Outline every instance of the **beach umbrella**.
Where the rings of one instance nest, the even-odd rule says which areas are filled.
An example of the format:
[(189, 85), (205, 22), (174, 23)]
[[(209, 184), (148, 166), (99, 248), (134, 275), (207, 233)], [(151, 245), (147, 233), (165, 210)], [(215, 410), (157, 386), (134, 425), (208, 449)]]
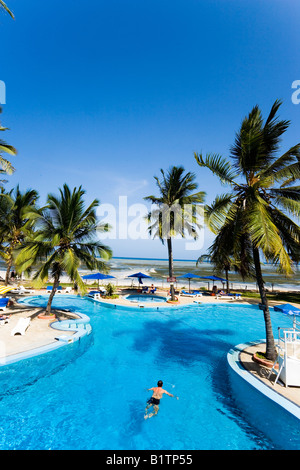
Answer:
[(98, 289), (99, 287), (99, 280), (109, 279), (111, 278), (115, 278), (114, 276), (108, 275), (99, 272), (97, 273), (91, 274), (83, 276), (81, 277), (84, 279), (91, 279), (98, 280)]
[[(201, 276), (202, 279), (212, 280), (213, 281), (217, 281), (226, 282), (226, 279), (221, 278), (214, 275), (210, 276)], [(208, 283), (208, 291), (209, 289), (209, 281)]]
[(177, 276), (180, 278), (183, 278), (188, 279), (189, 285), (189, 293), (190, 291), (190, 283), (191, 279), (197, 278), (201, 278), (202, 277), (193, 273), (187, 273), (181, 276)]
[(296, 325), (296, 316), (300, 316), (300, 309), (296, 307), (291, 304), (282, 304), (284, 305), (279, 305), (274, 307), (274, 310), (277, 311), (284, 313), (286, 315), (292, 316), (294, 317), (293, 324), (294, 328)]
[(142, 279), (145, 278), (151, 278), (151, 276), (145, 274), (140, 272), (127, 276), (129, 277), (133, 277), (138, 278), (139, 284), (143, 284)]

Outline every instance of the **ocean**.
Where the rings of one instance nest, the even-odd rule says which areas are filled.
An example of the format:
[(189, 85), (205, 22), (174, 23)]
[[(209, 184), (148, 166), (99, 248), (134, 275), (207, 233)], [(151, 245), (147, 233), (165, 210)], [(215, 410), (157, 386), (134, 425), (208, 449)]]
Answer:
[[(136, 258), (114, 257), (108, 262), (110, 269), (110, 275), (114, 276), (113, 283), (120, 286), (135, 286), (139, 284), (137, 278), (128, 278), (129, 275), (140, 272), (148, 275), (152, 277), (143, 281), (144, 285), (151, 285), (152, 283), (158, 287), (169, 287), (167, 280), (169, 275), (168, 268), (168, 259), (146, 258)], [(181, 279), (180, 277), (188, 272), (201, 276), (211, 276), (215, 274), (220, 277), (225, 277), (225, 274), (218, 274), (214, 272), (214, 268), (212, 264), (208, 262), (204, 262), (196, 265), (196, 260), (190, 260), (174, 259), (174, 275), (177, 281), (175, 285), (179, 288), (183, 287), (188, 288), (189, 284), (187, 279)], [(300, 291), (300, 266), (297, 267), (295, 273), (292, 277), (288, 278), (276, 272), (276, 268), (269, 264), (262, 264), (262, 270), (267, 289), (271, 290), (275, 289), (294, 291)], [(234, 289), (256, 289), (256, 284), (254, 279), (248, 279), (243, 281), (239, 275), (234, 272), (229, 272), (230, 287)], [(212, 289), (213, 281), (192, 279), (190, 282), (190, 287), (195, 289), (203, 287)], [(0, 276), (5, 277), (5, 264), (1, 259), (0, 264)], [(83, 268), (79, 271), (83, 275), (90, 273), (89, 270)], [(213, 282), (220, 288), (222, 287), (222, 282)], [(68, 282), (68, 278), (61, 281)]]
[[(131, 283), (137, 284), (137, 280), (128, 280), (127, 276), (139, 272), (149, 275), (152, 279), (146, 279), (142, 282), (146, 285), (154, 283), (159, 287), (168, 287), (167, 278), (169, 276), (168, 267), (168, 259), (146, 258), (148, 259), (136, 258), (114, 257), (109, 262), (111, 275), (115, 276), (120, 286), (126, 279), (126, 284)], [(276, 289), (300, 291), (300, 266), (297, 267), (295, 273), (292, 277), (288, 278), (276, 272), (276, 268), (269, 264), (262, 264), (262, 270), (266, 285), (269, 290)], [(215, 273), (213, 265), (207, 261), (196, 265), (196, 260), (184, 260), (174, 259), (174, 275), (177, 280), (178, 287), (188, 287), (188, 280), (179, 278), (187, 272), (202, 276), (211, 276), (215, 274), (220, 277), (226, 276)], [(256, 288), (255, 280), (249, 279), (243, 281), (239, 275), (234, 272), (229, 272), (230, 285), (232, 288), (251, 289)], [(191, 288), (208, 287), (208, 281), (211, 289), (212, 285), (212, 281), (206, 280), (195, 280), (190, 281)], [(222, 283), (217, 282), (218, 287), (222, 287)]]

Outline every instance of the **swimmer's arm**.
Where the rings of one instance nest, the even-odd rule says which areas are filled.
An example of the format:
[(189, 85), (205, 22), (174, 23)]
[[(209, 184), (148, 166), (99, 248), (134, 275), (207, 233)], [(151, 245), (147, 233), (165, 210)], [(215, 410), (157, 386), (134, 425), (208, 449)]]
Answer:
[(171, 394), (165, 390), (163, 390), (163, 394), (164, 393), (171, 397), (175, 397), (173, 396), (175, 395)]

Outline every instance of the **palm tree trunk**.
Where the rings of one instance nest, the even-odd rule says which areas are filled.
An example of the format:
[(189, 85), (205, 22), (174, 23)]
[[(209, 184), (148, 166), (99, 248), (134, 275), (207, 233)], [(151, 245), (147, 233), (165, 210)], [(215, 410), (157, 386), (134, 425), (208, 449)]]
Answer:
[[(169, 267), (169, 277), (172, 278), (173, 278), (173, 257), (172, 244), (172, 240), (170, 236), (167, 240), (168, 251)], [(174, 286), (173, 282), (171, 282), (170, 287), (171, 300), (174, 301), (175, 299), (175, 295)]]
[(49, 296), (49, 298), (46, 309), (46, 315), (50, 315), (51, 313), (51, 308), (52, 302), (58, 286), (59, 286), (59, 282), (60, 280), (59, 276), (55, 276), (54, 279), (53, 288)]
[(258, 248), (253, 246), (253, 256), (255, 267), (256, 274), (256, 278), (260, 294), (262, 306), (263, 307), (266, 335), (266, 358), (272, 361), (275, 361), (277, 355), (273, 333), (270, 315), (268, 302), (265, 289), (264, 282), (262, 275), (259, 252)]
[(225, 268), (226, 285), (226, 293), (229, 294), (229, 278), (228, 273), (229, 269), (227, 268)]
[(9, 283), (9, 276), (13, 261), (13, 260), (11, 256), (10, 257), (7, 262), (7, 266), (5, 278), (5, 285), (6, 287)]

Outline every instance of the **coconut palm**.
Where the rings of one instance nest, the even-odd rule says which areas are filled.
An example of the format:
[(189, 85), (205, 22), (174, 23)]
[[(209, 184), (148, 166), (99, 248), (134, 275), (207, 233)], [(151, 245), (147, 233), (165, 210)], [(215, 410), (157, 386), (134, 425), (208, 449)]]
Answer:
[[(225, 273), (226, 283), (226, 290), (229, 294), (229, 271), (232, 270), (240, 274), (243, 279), (254, 276), (253, 256), (252, 255), (251, 248), (246, 237), (240, 237), (236, 240), (236, 244), (234, 245), (234, 239), (232, 235), (233, 226), (229, 224), (216, 234), (216, 238), (208, 250), (208, 255), (211, 263), (212, 263), (217, 274), (221, 274)], [(203, 255), (197, 259), (197, 264), (202, 261)], [(205, 212), (209, 211), (210, 207), (205, 205)]]
[(27, 213), (29, 219), (35, 221), (36, 231), (25, 239), (24, 246), (20, 251), (16, 259), (16, 267), (19, 272), (26, 271), (37, 265), (37, 269), (33, 277), (33, 282), (37, 285), (42, 285), (51, 276), (53, 280), (53, 288), (46, 309), (48, 315), (51, 311), (51, 304), (64, 271), (71, 280), (77, 284), (81, 291), (85, 293), (85, 286), (78, 270), (82, 262), (89, 269), (107, 269), (104, 261), (112, 256), (111, 250), (97, 239), (97, 231), (106, 231), (108, 227), (97, 224), (95, 208), (100, 204), (96, 199), (86, 208), (83, 197), (85, 193), (82, 187), (74, 188), (72, 192), (65, 183), (58, 197), (49, 193), (47, 200), (47, 205), (39, 210), (32, 210)]
[[(4, 159), (3, 153), (8, 154), (14, 156), (17, 154), (17, 150), (12, 146), (8, 144), (4, 141), (0, 139), (0, 173), (8, 174), (12, 174), (15, 170), (11, 163), (5, 157)], [(5, 131), (9, 129), (0, 125), (0, 131)], [(0, 114), (2, 113), (2, 109), (0, 106)], [(4, 182), (3, 180), (0, 182)]]
[[(205, 192), (194, 192), (198, 186), (195, 182), (195, 175), (189, 172), (185, 173), (183, 166), (172, 166), (166, 173), (161, 169), (162, 178), (154, 177), (160, 193), (159, 197), (153, 195), (143, 198), (158, 207), (148, 214), (148, 220), (149, 224), (148, 229), (150, 234), (154, 237), (159, 237), (163, 244), (167, 240), (169, 267), (169, 276), (172, 278), (174, 274), (173, 259), (172, 238), (178, 235), (185, 237), (187, 233), (195, 239), (197, 238), (197, 229), (201, 228), (198, 219), (196, 209), (197, 205), (204, 202)], [(174, 287), (171, 282), (171, 297), (174, 301)]]
[(0, 8), (2, 8), (4, 10), (14, 19), (14, 16), (10, 9), (7, 7), (6, 3), (2, 0), (0, 0)]
[(217, 234), (226, 232), (231, 233), (234, 259), (238, 259), (240, 248), (243, 243), (247, 248), (248, 258), (250, 246), (254, 265), (256, 278), (259, 289), (264, 316), (266, 332), (266, 357), (274, 361), (276, 353), (268, 303), (262, 273), (260, 259), (261, 255), (276, 265), (280, 271), (288, 275), (293, 274), (294, 262), (299, 260), (300, 229), (296, 219), (300, 216), (300, 187), (294, 183), (300, 178), (300, 143), (294, 146), (278, 157), (281, 138), (289, 125), (289, 121), (279, 120), (277, 113), (282, 102), (276, 100), (267, 118), (264, 123), (259, 107), (255, 106), (242, 123), (231, 150), (231, 161), (215, 154), (208, 154), (205, 158), (200, 154), (194, 154), (199, 166), (208, 168), (225, 184), (231, 186), (231, 192), (217, 197), (206, 213), (206, 217), (212, 230)]
[(7, 266), (5, 280), (5, 285), (7, 285), (9, 281), (9, 275), (14, 259), (14, 252), (23, 242), (25, 238), (31, 231), (34, 223), (24, 216), (27, 211), (31, 208), (34, 207), (38, 198), (38, 193), (34, 190), (28, 190), (22, 193), (17, 185), (16, 189), (6, 193), (3, 190), (0, 196), (0, 236), (1, 244), (0, 255), (5, 261)]

